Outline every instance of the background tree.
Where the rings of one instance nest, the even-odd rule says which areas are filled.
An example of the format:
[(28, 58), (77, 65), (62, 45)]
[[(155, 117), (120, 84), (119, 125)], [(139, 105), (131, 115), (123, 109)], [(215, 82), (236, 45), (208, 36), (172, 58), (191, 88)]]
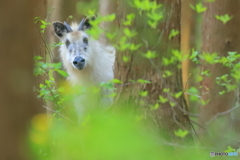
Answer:
[(29, 149), (27, 148), (25, 139), (28, 131), (29, 120), (36, 114), (43, 110), (33, 91), (33, 87), (36, 80), (33, 74), (33, 56), (41, 53), (42, 48), (41, 39), (34, 23), (34, 17), (39, 16), (44, 17), (46, 4), (46, 1), (41, 1), (23, 0), (15, 1), (9, 0), (11, 1), (0, 1), (0, 24), (1, 22), (0, 31), (1, 53), (0, 62), (1, 69), (0, 73), (2, 77), (0, 81), (0, 102), (1, 100), (0, 111), (0, 159), (7, 159), (22, 160), (29, 159)]
[[(55, 21), (61, 21), (61, 22), (65, 21), (68, 23), (72, 23), (73, 18), (74, 19), (77, 21), (79, 21), (80, 17), (82, 17), (77, 11), (77, 1), (69, 0), (71, 1), (57, 0), (48, 0), (48, 10), (47, 21), (51, 23)], [(50, 25), (47, 29), (46, 40), (48, 44), (52, 44), (57, 42), (58, 40), (54, 34), (53, 27), (51, 26)], [(60, 61), (58, 52), (58, 48), (56, 46), (55, 48), (51, 47), (52, 54), (53, 60), (55, 63)], [(62, 78), (59, 76), (55, 75), (57, 79), (58, 78)]]
[[(182, 94), (183, 89), (182, 84), (182, 77), (180, 43), (180, 23), (181, 1), (163, 1), (159, 0), (153, 2), (152, 5), (157, 4), (157, 5), (162, 4), (163, 6), (156, 9), (152, 9), (151, 6), (146, 6), (125, 1), (118, 2), (117, 11), (117, 26), (120, 30), (119, 32), (123, 31), (127, 39), (118, 39), (117, 44), (119, 45), (118, 50), (115, 73), (116, 78), (121, 80), (123, 86), (119, 88), (119, 95), (122, 106), (126, 107), (128, 102), (137, 102), (137, 105), (148, 114), (161, 130), (166, 131), (166, 134), (171, 137), (176, 137), (173, 132), (179, 129), (190, 130), (190, 124), (187, 112), (187, 108), (185, 100)], [(155, 14), (160, 18), (162, 14), (164, 19), (153, 20), (146, 15), (150, 13)], [(139, 49), (123, 49), (123, 46), (126, 41), (126, 48), (133, 44), (139, 47)], [(123, 24), (123, 22), (129, 20), (132, 12), (135, 15), (130, 25)], [(131, 33), (138, 35), (134, 38), (130, 38), (132, 37), (126, 33), (129, 28)], [(146, 80), (152, 83), (150, 83), (142, 81), (142, 80)], [(151, 19), (153, 24), (150, 23)], [(134, 5), (135, 9), (132, 8)], [(157, 22), (161, 21), (160, 24)], [(171, 59), (174, 55), (175, 57)]]
[[(204, 20), (202, 26), (202, 52), (212, 53), (217, 53), (219, 57), (222, 56), (227, 56), (229, 52), (237, 51), (238, 52), (240, 48), (237, 42), (238, 42), (240, 37), (237, 33), (239, 27), (238, 14), (238, 1), (231, 3), (224, 1), (219, 0), (213, 3), (206, 3), (207, 10), (205, 11), (203, 16)], [(201, 110), (202, 121), (206, 122), (215, 115), (220, 112), (223, 112), (231, 108), (233, 104), (233, 92), (229, 92), (228, 94), (221, 95), (218, 93), (226, 89), (226, 87), (216, 84), (216, 78), (229, 73), (230, 72), (229, 68), (225, 67), (221, 64), (217, 64), (213, 65), (209, 64), (210, 65), (204, 65), (202, 69), (203, 70), (209, 69), (213, 76), (209, 77), (205, 76), (202, 82), (203, 88), (202, 94), (206, 92), (204, 96), (205, 100), (210, 99), (212, 100)], [(221, 21), (215, 18), (218, 14), (219, 16), (227, 14), (234, 18), (225, 24)]]
[[(208, 54), (214, 57), (215, 54), (218, 57), (225, 57), (229, 56), (229, 52), (240, 52), (240, 47), (238, 43), (240, 39), (240, 35), (238, 31), (240, 26), (239, 18), (240, 13), (239, 8), (240, 6), (239, 1), (232, 1), (232, 2), (221, 0), (219, 0), (212, 3), (204, 3), (204, 6), (208, 9), (203, 13), (202, 30), (202, 44), (201, 51), (203, 56)], [(201, 95), (205, 102), (207, 100), (207, 104), (200, 108), (200, 124), (204, 126), (210, 123), (212, 118), (218, 114), (229, 110), (235, 106), (236, 84), (237, 79), (234, 75), (234, 70), (224, 64), (214, 62), (206, 63), (207, 59), (204, 59), (201, 64), (201, 72), (208, 70), (211, 76), (204, 76), (201, 82), (202, 89), (201, 90)], [(218, 133), (221, 130), (226, 130), (226, 127), (229, 126), (230, 114), (225, 114), (225, 121), (220, 121), (222, 127), (217, 129)], [(220, 127), (220, 123), (212, 123), (211, 127), (216, 126)]]

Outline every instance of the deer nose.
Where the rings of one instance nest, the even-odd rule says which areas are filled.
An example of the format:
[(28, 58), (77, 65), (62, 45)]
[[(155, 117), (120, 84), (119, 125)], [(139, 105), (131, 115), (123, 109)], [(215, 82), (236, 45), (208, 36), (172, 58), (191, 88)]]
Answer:
[(80, 70), (84, 68), (85, 63), (85, 59), (84, 59), (81, 57), (77, 57), (73, 60), (73, 64), (77, 69), (81, 69)]
[(84, 63), (85, 61), (86, 60), (80, 57), (78, 57), (74, 59), (73, 63), (74, 65), (78, 65), (80, 63)]

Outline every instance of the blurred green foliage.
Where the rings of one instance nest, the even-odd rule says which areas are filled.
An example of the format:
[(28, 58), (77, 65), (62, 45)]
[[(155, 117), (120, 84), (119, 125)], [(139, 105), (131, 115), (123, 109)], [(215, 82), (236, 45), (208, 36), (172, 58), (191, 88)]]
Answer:
[[(49, 102), (53, 104), (53, 112), (49, 119), (46, 115), (37, 115), (32, 119), (31, 126), (29, 133), (29, 143), (35, 160), (120, 160), (124, 159), (128, 160), (153, 160), (164, 159), (168, 160), (177, 159), (194, 159), (198, 160), (208, 159), (212, 159), (209, 155), (212, 150), (206, 147), (184, 143), (184, 145), (171, 142), (163, 139), (162, 132), (155, 128), (149, 128), (145, 119), (145, 113), (136, 113), (103, 111), (97, 109), (88, 113), (82, 122), (78, 124), (77, 116), (71, 102), (74, 96), (83, 94), (87, 89), (83, 87), (75, 87), (75, 89), (66, 85), (62, 85), (58, 86), (54, 78), (54, 74), (58, 74), (64, 77), (68, 76), (66, 72), (62, 70), (62, 63), (46, 63), (42, 57), (35, 56), (35, 76), (44, 75), (46, 79), (36, 90), (39, 98), (44, 100), (46, 107)], [(86, 32), (97, 40), (103, 32), (110, 41), (116, 42), (115, 46), (118, 51), (124, 51), (136, 54), (150, 61), (160, 57), (160, 52), (153, 47), (150, 49), (143, 46), (156, 44), (156, 39), (151, 37), (147, 42), (143, 41), (139, 42), (134, 41), (143, 35), (141, 34), (152, 35), (161, 34), (157, 28), (165, 19), (164, 6), (155, 1), (147, 0), (133, 0), (126, 3), (134, 9), (136, 12), (126, 14), (124, 18), (119, 20), (122, 24), (122, 30), (118, 30), (113, 32), (106, 31), (98, 26), (102, 22), (112, 22), (117, 18), (115, 14), (111, 14), (106, 16), (98, 15), (96, 20), (90, 22), (92, 29)], [(240, 78), (240, 56), (235, 52), (229, 52), (227, 56), (220, 57), (217, 53), (209, 53), (203, 52), (193, 49), (187, 54), (183, 55), (182, 51), (172, 48), (168, 54), (161, 57), (161, 66), (168, 67), (182, 62), (187, 59), (196, 64), (205, 64), (209, 65), (220, 64), (229, 68), (232, 72), (220, 76), (216, 78), (216, 84), (225, 88), (218, 94), (223, 95), (233, 90), (237, 87), (234, 82), (239, 82)], [(196, 87), (191, 86), (186, 90), (174, 93), (168, 88), (164, 88), (163, 91), (167, 96), (161, 94), (155, 104), (149, 104), (149, 111), (156, 111), (163, 103), (168, 103), (173, 107), (177, 105), (168, 97), (176, 99), (181, 98), (184, 93), (189, 94), (189, 100), (197, 102), (201, 105), (206, 105), (210, 100), (202, 100), (200, 93), (202, 86)], [(89, 16), (97, 13), (98, 7), (98, 1), (77, 1), (77, 13)], [(113, 91), (108, 97), (116, 97), (116, 92), (115, 85), (124, 85), (119, 79), (113, 79), (112, 81), (100, 84), (94, 88), (90, 88), (92, 93), (98, 93), (100, 88), (109, 89)], [(146, 21), (146, 24), (149, 28), (144, 33), (140, 33), (136, 28), (132, 27), (138, 15)], [(174, 135), (182, 140), (187, 141), (186, 136), (193, 131), (189, 131), (180, 129), (174, 132)], [(196, 78), (196, 83), (201, 82), (204, 78), (212, 75), (211, 70), (204, 70)], [(208, 9), (201, 3), (190, 6), (198, 13), (202, 13)], [(50, 23), (35, 17), (35, 23), (39, 22), (42, 34)], [(151, 81), (143, 79), (129, 80), (129, 83), (141, 85), (151, 84)], [(181, 33), (179, 31), (172, 28), (166, 37), (170, 40)], [(175, 74), (166, 68), (161, 74), (162, 78), (169, 78)], [(224, 23), (224, 24), (232, 18), (227, 15), (221, 16), (216, 16), (216, 18)], [(147, 91), (139, 91), (139, 95), (143, 99), (151, 94)], [(124, 63), (130, 62), (130, 55), (121, 55)], [(229, 146), (226, 151), (233, 151), (237, 150)], [(53, 43), (53, 48), (62, 44), (60, 43)], [(181, 68), (181, 64), (175, 67)]]
[[(137, 115), (132, 115), (126, 112), (113, 114), (109, 112), (104, 112), (100, 110), (96, 110), (85, 117), (84, 121), (81, 125), (73, 124), (69, 122), (60, 121), (51, 121), (47, 123), (47, 119), (46, 115), (38, 115), (32, 119), (32, 127), (29, 134), (30, 139), (29, 140), (34, 156), (33, 156), (35, 160), (97, 160), (120, 160), (124, 159), (129, 160), (153, 160), (164, 159), (168, 160), (175, 159), (180, 156), (183, 158), (191, 157), (197, 160), (207, 159), (209, 156), (209, 150), (205, 150), (201, 147), (196, 153), (197, 147), (193, 150), (192, 146), (179, 146), (173, 143), (171, 144), (179, 149), (176, 151), (170, 148), (171, 143), (165, 143), (163, 139), (160, 139), (158, 135), (148, 130), (142, 121), (135, 118)], [(176, 135), (183, 138), (189, 132), (180, 130), (175, 132)]]

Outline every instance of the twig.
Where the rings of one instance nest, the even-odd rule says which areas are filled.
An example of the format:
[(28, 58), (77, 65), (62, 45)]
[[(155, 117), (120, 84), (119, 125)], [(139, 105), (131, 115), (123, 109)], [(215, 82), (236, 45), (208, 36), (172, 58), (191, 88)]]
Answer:
[(186, 148), (199, 149), (209, 149), (213, 150), (215, 148), (203, 147), (189, 146), (180, 145), (176, 143), (169, 142), (165, 141), (163, 141), (163, 144), (168, 145), (175, 146), (173, 147)]
[(202, 128), (207, 130), (207, 128), (194, 121), (190, 119), (190, 121), (197, 125), (198, 126)]
[(237, 106), (234, 107), (226, 111), (218, 113), (213, 117), (206, 123), (208, 125), (218, 118), (218, 117), (223, 116), (230, 113), (235, 110), (239, 108), (238, 104)]
[(64, 116), (60, 113), (59, 112), (49, 108), (48, 107), (43, 105), (43, 107), (50, 111), (51, 111), (58, 114), (59, 115), (64, 118), (68, 120), (74, 124), (74, 122), (70, 119)]
[(201, 96), (187, 92), (185, 92), (186, 94), (195, 96), (199, 98), (203, 98)]

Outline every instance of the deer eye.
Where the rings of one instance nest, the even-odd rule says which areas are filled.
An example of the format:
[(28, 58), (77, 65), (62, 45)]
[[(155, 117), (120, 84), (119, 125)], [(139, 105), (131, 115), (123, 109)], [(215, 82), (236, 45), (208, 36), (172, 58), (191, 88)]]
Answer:
[(86, 43), (88, 43), (88, 38), (84, 37), (86, 38), (83, 38), (83, 42)]
[(65, 43), (67, 47), (70, 45), (70, 41), (68, 40), (67, 39)]

